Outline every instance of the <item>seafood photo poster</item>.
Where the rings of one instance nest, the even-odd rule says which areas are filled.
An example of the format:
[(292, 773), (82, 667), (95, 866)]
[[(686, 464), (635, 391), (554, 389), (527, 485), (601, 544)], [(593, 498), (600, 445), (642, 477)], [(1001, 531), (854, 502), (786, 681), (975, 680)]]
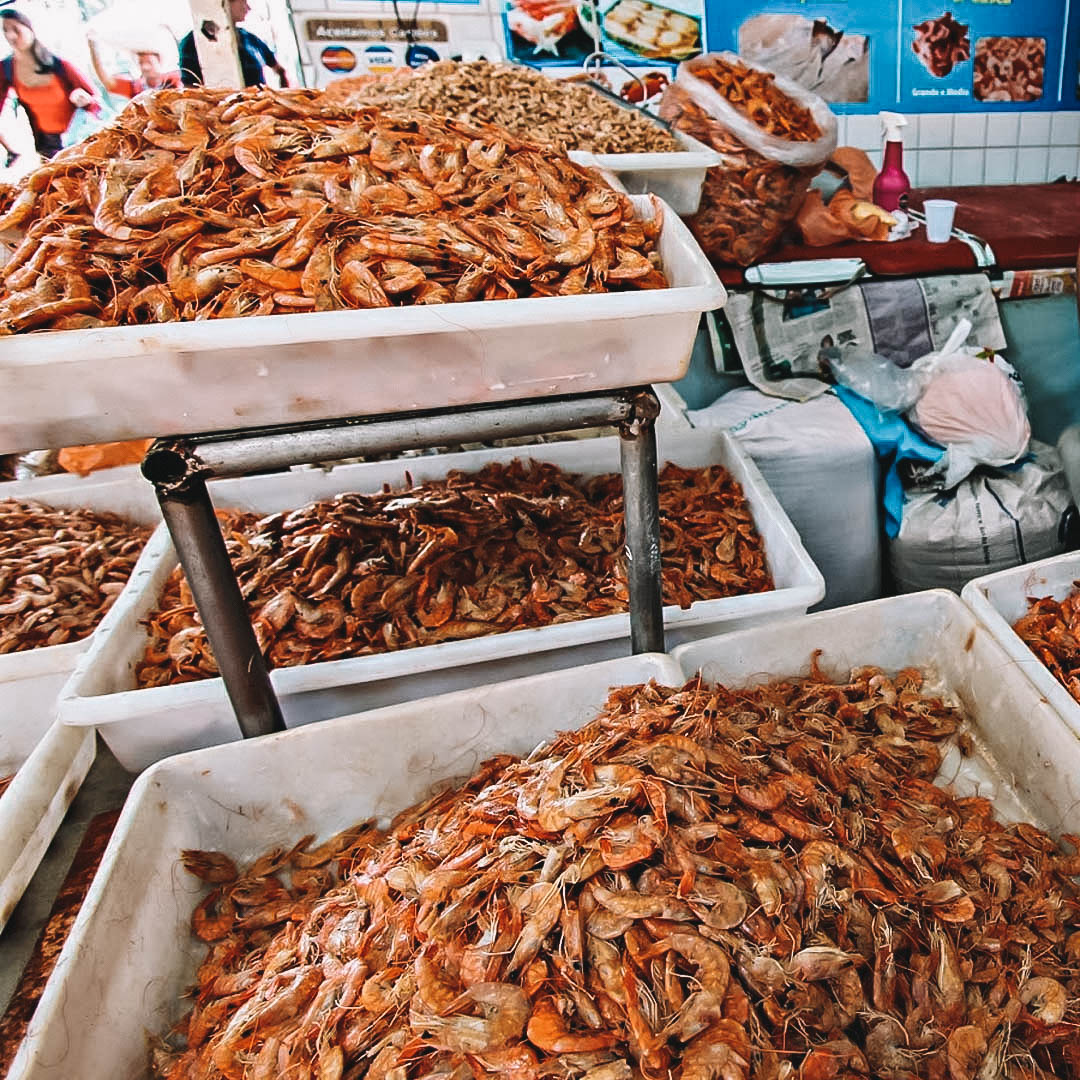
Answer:
[(579, 66), (590, 54), (600, 51), (632, 69), (641, 69), (641, 74), (654, 67), (661, 74), (678, 62), (699, 54), (705, 49), (703, 0), (600, 0), (581, 2), (574, 0), (505, 0), (503, 18), (508, 58), (534, 66)]
[(736, 5), (709, 0), (706, 4), (706, 37), (709, 50), (729, 49), (787, 76), (823, 97), (840, 112), (872, 112), (898, 108), (907, 112), (1019, 111), (1080, 108), (1080, 0), (1040, 0), (1036, 4), (1019, 0), (890, 0), (872, 5), (831, 0), (762, 0)]

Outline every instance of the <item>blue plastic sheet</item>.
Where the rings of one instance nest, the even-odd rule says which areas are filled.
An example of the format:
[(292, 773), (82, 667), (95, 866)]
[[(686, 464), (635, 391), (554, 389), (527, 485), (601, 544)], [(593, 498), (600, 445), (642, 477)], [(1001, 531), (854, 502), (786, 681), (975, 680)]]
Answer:
[(893, 539), (899, 534), (904, 504), (904, 492), (899, 473), (899, 465), (909, 461), (921, 464), (934, 464), (944, 456), (945, 450), (921, 436), (899, 413), (882, 411), (871, 401), (842, 386), (836, 386), (833, 391), (848, 408), (873, 444), (876, 455), (886, 468), (883, 486), (883, 499), (886, 535)]

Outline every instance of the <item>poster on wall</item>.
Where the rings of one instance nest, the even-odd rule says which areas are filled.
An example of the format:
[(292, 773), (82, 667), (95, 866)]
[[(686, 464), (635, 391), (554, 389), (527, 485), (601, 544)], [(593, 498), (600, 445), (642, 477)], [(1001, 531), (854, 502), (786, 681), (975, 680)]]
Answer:
[(1028, 109), (1068, 107), (1075, 104), (1075, 85), (1063, 83), (1063, 52), (1067, 30), (1068, 0), (1043, 0), (1039, 3), (979, 3), (963, 0), (942, 3), (931, 0), (902, 0), (900, 67), (901, 107), (921, 111), (938, 107), (949, 111), (984, 110), (1000, 105)]
[(703, 0), (666, 0), (663, 4), (649, 0), (599, 0), (595, 3), (578, 3), (573, 0), (505, 0), (503, 20), (508, 58), (534, 66), (579, 66), (592, 54), (600, 51), (632, 69), (669, 67), (704, 51), (704, 19)]
[(1011, 0), (887, 0), (875, 4), (847, 3), (836, 0), (760, 0), (737, 6), (710, 0), (706, 6), (706, 36), (710, 50), (731, 49), (804, 85), (844, 112), (870, 112), (898, 108), (911, 112), (1016, 111), (1078, 108), (1077, 84), (1080, 79), (1080, 4), (1077, 0), (1039, 0), (1038, 4)]

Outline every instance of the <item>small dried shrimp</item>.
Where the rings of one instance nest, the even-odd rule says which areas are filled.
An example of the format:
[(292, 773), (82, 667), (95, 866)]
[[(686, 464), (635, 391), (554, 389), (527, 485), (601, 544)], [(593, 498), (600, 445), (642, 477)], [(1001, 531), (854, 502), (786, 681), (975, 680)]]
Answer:
[[(257, 637), (271, 666), (281, 667), (406, 648), (625, 611), (628, 599), (623, 556), (621, 480), (616, 474), (584, 479), (566, 474), (551, 464), (490, 465), (475, 476), (452, 472), (447, 479), (400, 491), (369, 495), (349, 494), (260, 520), (252, 516), (232, 517), (226, 528), (227, 546), (252, 615)], [(686, 607), (699, 600), (772, 589), (763, 548), (739, 485), (720, 467), (687, 470), (668, 465), (660, 476), (662, 555), (665, 600)], [(140, 687), (210, 677), (218, 671), (180, 569), (166, 585), (160, 608), (148, 618), (149, 643), (136, 675)]]
[(183, 864), (209, 888), (193, 916), (192, 931), (207, 946), (185, 1016), (154, 1055), (155, 1074), (168, 1080), (304, 1076), (324, 1080), (512, 1077), (518, 1080), (718, 1080), (1040, 1080), (1080, 1076), (1080, 854), (1065, 854), (1037, 827), (999, 824), (987, 798), (957, 797), (934, 783), (946, 741), (962, 733), (963, 716), (924, 690), (922, 673), (857, 669), (840, 685), (822, 676), (814, 657), (809, 677), (738, 691), (693, 680), (679, 690), (648, 685), (615, 689), (601, 713), (578, 731), (559, 735), (523, 761), (506, 755), (487, 761), (467, 782), (400, 813), (385, 832), (365, 821), (313, 848), (310, 836), (241, 870), (225, 855), (184, 851)]
[(0, 334), (353, 308), (370, 308), (667, 287), (659, 262), (660, 204), (650, 221), (637, 220), (630, 200), (557, 153), (524, 142), (503, 129), (404, 110), (351, 109), (329, 101), (317, 91), (165, 89), (139, 96), (110, 126), (65, 151), (21, 182), (0, 219), (0, 234), (16, 237), (14, 251), (0, 272)]
[(623, 107), (588, 86), (562, 79), (554, 79), (520, 64), (481, 62), (442, 61), (375, 80), (367, 77), (334, 81), (326, 91), (328, 97), (351, 105), (418, 109), (475, 123), (499, 124), (521, 138), (548, 145), (559, 151), (582, 150), (598, 153), (667, 152), (683, 150), (682, 145), (662, 126), (635, 109)]
[(1076, 700), (1080, 703), (1080, 582), (1075, 582), (1073, 592), (1060, 602), (1048, 597), (1032, 599), (1028, 612), (1015, 623), (1013, 628), (1018, 635)]
[(89, 636), (123, 589), (149, 535), (149, 529), (130, 523), (116, 514), (52, 508), (41, 504), (10, 499), (0, 501), (0, 535), (4, 539), (0, 551), (0, 655), (76, 641)]

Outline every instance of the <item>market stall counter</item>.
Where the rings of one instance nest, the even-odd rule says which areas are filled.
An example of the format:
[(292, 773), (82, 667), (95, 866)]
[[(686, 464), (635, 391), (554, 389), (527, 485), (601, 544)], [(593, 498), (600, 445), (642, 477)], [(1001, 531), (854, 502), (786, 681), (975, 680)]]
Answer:
[[(1075, 182), (1025, 185), (988, 185), (926, 188), (911, 192), (911, 207), (919, 212), (927, 199), (947, 198), (957, 202), (955, 228), (980, 238), (993, 252), (998, 270), (1046, 269), (1074, 265), (1080, 241), (1080, 188)], [(788, 262), (830, 259), (861, 259), (873, 275), (896, 277), (947, 272), (969, 271), (978, 267), (977, 255), (968, 244), (955, 236), (944, 244), (930, 244), (921, 228), (911, 237), (897, 243), (855, 241), (823, 247), (789, 243), (771, 252), (762, 262)], [(727, 287), (744, 284), (744, 268), (716, 263), (720, 278)]]

